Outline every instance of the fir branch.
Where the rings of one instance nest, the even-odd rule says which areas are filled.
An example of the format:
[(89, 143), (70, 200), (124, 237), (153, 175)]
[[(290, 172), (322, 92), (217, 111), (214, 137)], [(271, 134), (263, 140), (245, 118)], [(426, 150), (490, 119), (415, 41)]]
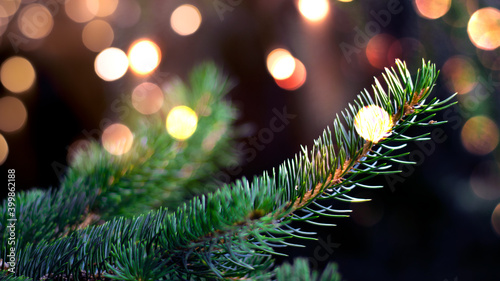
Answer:
[[(269, 272), (277, 248), (293, 245), (286, 241), (287, 236), (313, 239), (312, 234), (289, 225), (297, 219), (320, 225), (315, 219), (320, 216), (343, 217), (348, 210), (335, 210), (332, 205), (321, 205), (327, 198), (351, 202), (364, 201), (347, 195), (354, 187), (379, 188), (362, 183), (368, 178), (381, 174), (392, 173), (390, 162), (405, 161), (398, 159), (409, 153), (397, 153), (409, 140), (426, 140), (426, 135), (410, 137), (403, 134), (412, 126), (429, 126), (437, 124), (428, 121), (438, 111), (450, 106), (451, 97), (443, 101), (434, 98), (426, 102), (437, 78), (437, 73), (433, 64), (424, 62), (414, 82), (404, 63), (397, 61), (397, 70), (387, 68), (384, 77), (387, 87), (387, 92), (376, 79), (372, 97), (366, 90), (360, 94), (354, 104), (342, 113), (344, 125), (338, 115), (333, 124), (333, 134), (328, 127), (310, 150), (304, 147), (293, 159), (286, 161), (270, 174), (266, 172), (250, 181), (243, 179), (225, 186), (213, 193), (192, 199), (172, 213), (162, 210), (132, 219), (116, 218), (101, 226), (92, 226), (52, 242), (30, 245), (19, 254), (19, 260), (25, 265), (17, 272), (36, 279), (45, 274), (76, 274), (81, 270), (99, 275), (133, 277), (147, 280), (149, 272), (139, 272), (136, 267), (124, 266), (137, 259), (140, 263), (169, 280), (181, 280), (221, 278), (246, 278), (257, 272)], [(362, 108), (373, 105), (382, 108), (390, 117), (391, 125), (384, 138), (365, 140), (357, 133), (354, 121), (356, 115)], [(154, 260), (140, 255), (136, 248), (145, 246), (154, 248)], [(52, 258), (40, 263), (40, 257), (47, 254)], [(393, 142), (404, 142), (399, 146), (388, 146)]]

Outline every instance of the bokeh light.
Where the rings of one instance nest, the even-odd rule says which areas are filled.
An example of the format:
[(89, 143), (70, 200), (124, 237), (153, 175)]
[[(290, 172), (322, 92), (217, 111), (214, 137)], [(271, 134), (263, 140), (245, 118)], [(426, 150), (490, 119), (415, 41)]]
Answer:
[(14, 93), (21, 93), (26, 91), (31, 88), (35, 80), (36, 75), (33, 66), (26, 58), (15, 56), (10, 58), (3, 62), (0, 68), (0, 80), (4, 87), (10, 91)]
[(371, 38), (368, 43), (366, 47), (366, 56), (369, 62), (372, 66), (377, 68), (382, 69), (389, 66), (394, 63), (396, 57), (389, 57), (392, 44), (397, 40), (393, 36), (386, 34), (378, 34)]
[(94, 66), (97, 74), (100, 78), (106, 81), (113, 81), (118, 79), (122, 77), (126, 72), (128, 68), (128, 59), (126, 54), (121, 50), (117, 48), (112, 47), (104, 50), (98, 54), (95, 60)]
[(291, 76), (285, 79), (279, 80), (281, 79), (275, 79), (275, 81), (279, 87), (283, 88), (283, 89), (291, 91), (295, 90), (299, 88), (305, 83), (307, 75), (306, 69), (302, 62), (299, 60), (295, 58), (295, 66), (294, 71)]
[(270, 52), (267, 57), (267, 66), (268, 70), (272, 76), (276, 79), (282, 80), (288, 78), (294, 73), (295, 69), (295, 58), (291, 55), (289, 51), (281, 48), (277, 48)]
[(471, 91), (477, 84), (477, 78), (476, 71), (474, 66), (470, 60), (464, 57), (460, 56), (455, 56), (448, 59), (445, 63), (442, 68), (442, 73), (447, 87), (452, 93), (465, 94)]
[(496, 163), (492, 161), (486, 161), (478, 164), (473, 170), (471, 174), (470, 181), (470, 186), (477, 197), (487, 200), (495, 200), (500, 198), (500, 170)]
[(118, 27), (122, 28), (126, 28), (131, 27), (138, 23), (141, 15), (141, 8), (139, 4), (138, 4), (136, 0), (120, 0), (116, 9), (114, 13), (110, 16), (110, 20)]
[(485, 116), (476, 116), (469, 119), (464, 125), (462, 129), (461, 136), (462, 142), (465, 148), (471, 153), (479, 155), (483, 155), (487, 154), (491, 152), (495, 149), (498, 144), (499, 140), (499, 133), (498, 128), (494, 121), (489, 118)]
[(139, 112), (146, 115), (151, 114), (158, 112), (162, 106), (164, 101), (164, 97), (163, 93), (161, 89), (158, 85), (148, 82), (144, 82), (139, 85), (133, 90), (132, 95), (132, 103), (134, 108)]
[(354, 125), (357, 132), (362, 137), (366, 140), (371, 142), (376, 143), (387, 136), (390, 132), (392, 128), (393, 123), (391, 118), (387, 112), (382, 108), (376, 105), (370, 105), (362, 108), (357, 113), (354, 121)]
[(176, 139), (180, 140), (184, 140), (192, 136), (192, 134), (196, 131), (198, 119), (197, 114), (190, 108), (186, 106), (175, 106), (169, 113), (167, 117), (166, 124), (166, 128), (169, 134)]
[(492, 214), (491, 221), (493, 228), (496, 233), (496, 234), (500, 236), (500, 202), (495, 208)]
[(7, 142), (2, 134), (0, 134), (0, 165), (2, 165), (6, 160), (9, 152), (9, 148)]
[(201, 14), (195, 6), (187, 4), (184, 4), (175, 9), (172, 14), (170, 20), (171, 26), (174, 31), (180, 35), (184, 36), (192, 34), (197, 31), (201, 23), (202, 19)]
[(436, 19), (441, 17), (446, 14), (449, 10), (451, 6), (451, 0), (414, 0), (414, 5), (418, 14), (422, 17), (429, 19)]
[(88, 23), (87, 23), (83, 30), (82, 35), (82, 40), (85, 46), (90, 50), (95, 52), (99, 52), (106, 48), (110, 47), (113, 41), (114, 37), (114, 33), (112, 27), (106, 21), (102, 20), (94, 20)]
[(27, 111), (23, 103), (18, 99), (14, 97), (7, 96), (7, 97), (0, 98), (0, 130), (7, 132), (13, 132), (17, 130), (21, 129), (26, 122), (27, 118)]
[(160, 62), (161, 58), (161, 52), (158, 46), (154, 42), (145, 39), (141, 39), (133, 43), (130, 48), (128, 53), (128, 57), (130, 64), (131, 69), (137, 74), (141, 75), (145, 75), (151, 72), (156, 69)]
[(65, 11), (68, 17), (74, 21), (80, 23), (88, 22), (94, 18), (98, 11), (99, 7), (99, 0), (66, 0), (65, 5)]
[(126, 153), (131, 149), (133, 142), (133, 135), (131, 131), (128, 127), (120, 123), (116, 123), (109, 126), (103, 131), (102, 138), (102, 143), (105, 150), (114, 155), (122, 155)]
[(44, 5), (38, 4), (29, 4), (23, 8), (19, 14), (18, 19), (18, 23), (19, 29), (23, 35), (29, 38), (34, 39), (40, 39), (46, 37), (52, 30), (54, 23), (53, 17), (48, 9)]
[(478, 48), (485, 50), (492, 50), (497, 48), (500, 44), (500, 11), (497, 9), (492, 7), (488, 7), (477, 10), (471, 17), (468, 23), (467, 30), (470, 39), (473, 44)]
[[(90, 12), (94, 13), (94, 16), (101, 17), (105, 17), (110, 15), (114, 13), (117, 8), (119, 1), (117, 0), (99, 0), (98, 2), (97, 9), (95, 8), (89, 8)], [(96, 0), (92, 0), (87, 4), (91, 6), (89, 7), (93, 7), (95, 6), (94, 2)]]
[(328, 0), (298, 0), (298, 6), (299, 10), (302, 15), (305, 18), (310, 21), (315, 22), (323, 20), (327, 15), (329, 11), (329, 4)]
[(8, 18), (13, 15), (17, 12), (21, 3), (21, 0), (0, 0), (0, 18)]

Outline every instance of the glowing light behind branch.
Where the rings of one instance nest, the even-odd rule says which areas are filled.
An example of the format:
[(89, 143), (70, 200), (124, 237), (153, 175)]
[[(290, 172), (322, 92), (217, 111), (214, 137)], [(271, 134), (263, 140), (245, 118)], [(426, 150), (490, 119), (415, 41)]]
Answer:
[(105, 150), (114, 155), (122, 155), (126, 153), (131, 149), (133, 142), (133, 138), (134, 138), (132, 133), (128, 127), (120, 123), (116, 123), (109, 126), (103, 131), (102, 138), (102, 143)]
[(500, 46), (500, 12), (497, 8), (490, 7), (480, 9), (473, 13), (468, 23), (467, 30), (470, 39), (473, 44), (478, 48), (485, 50), (491, 50), (495, 49)]
[(31, 88), (35, 80), (36, 75), (33, 66), (26, 58), (15, 56), (10, 58), (3, 62), (0, 68), (0, 80), (4, 87), (10, 91), (16, 93), (22, 93), (26, 91)]
[(309, 21), (313, 22), (317, 22), (323, 20), (328, 15), (329, 9), (329, 4), (328, 0), (298, 0), (298, 6), (299, 10), (303, 17)]
[(267, 66), (268, 70), (272, 76), (276, 79), (281, 80), (289, 78), (294, 72), (295, 68), (295, 58), (291, 55), (289, 51), (281, 48), (277, 48), (270, 52), (267, 57)]
[(160, 62), (161, 58), (161, 52), (158, 46), (153, 42), (144, 38), (133, 43), (130, 48), (128, 53), (128, 57), (132, 71), (137, 74), (141, 75), (145, 75), (150, 73), (156, 69)]
[(190, 108), (186, 106), (175, 106), (169, 113), (167, 117), (166, 124), (166, 128), (169, 134), (173, 137), (179, 140), (184, 140), (190, 138), (195, 131), (197, 127), (198, 117), (196, 113)]
[(185, 36), (190, 35), (197, 31), (201, 23), (202, 19), (201, 14), (195, 6), (187, 4), (184, 4), (175, 9), (171, 16), (170, 22), (173, 30), (180, 35)]
[(376, 105), (371, 105), (363, 107), (359, 110), (355, 118), (354, 122), (355, 128), (359, 135), (366, 140), (371, 142), (376, 143), (388, 136), (391, 131), (393, 124), (392, 120), (388, 113), (383, 109)]
[(113, 81), (118, 79), (122, 77), (126, 72), (128, 68), (128, 59), (126, 54), (121, 50), (117, 48), (112, 47), (104, 50), (98, 54), (95, 60), (94, 66), (97, 74), (100, 78), (106, 81)]
[(164, 100), (164, 96), (162, 91), (160, 87), (155, 84), (148, 82), (144, 82), (135, 88), (132, 93), (132, 103), (134, 108), (139, 112), (146, 115), (153, 114), (159, 111), (163, 104)]

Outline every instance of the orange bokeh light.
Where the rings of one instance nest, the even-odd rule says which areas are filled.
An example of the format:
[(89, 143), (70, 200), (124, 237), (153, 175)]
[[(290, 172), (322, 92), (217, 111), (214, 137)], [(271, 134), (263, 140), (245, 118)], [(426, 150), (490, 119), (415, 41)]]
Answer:
[(461, 136), (462, 142), (465, 148), (471, 153), (479, 155), (483, 155), (487, 154), (491, 152), (495, 149), (498, 144), (499, 140), (499, 131), (497, 126), (494, 121), (489, 118), (485, 116), (476, 116), (469, 119), (464, 125), (462, 129)]
[(294, 71), (290, 77), (283, 79), (275, 79), (275, 81), (279, 87), (283, 88), (283, 89), (291, 91), (295, 90), (299, 88), (305, 83), (307, 75), (306, 69), (302, 62), (299, 60), (295, 58), (295, 67)]
[(185, 36), (192, 34), (197, 31), (201, 23), (202, 19), (201, 14), (195, 6), (187, 4), (184, 4), (175, 9), (171, 16), (170, 22), (173, 30), (180, 35)]
[(422, 17), (429, 19), (436, 19), (441, 17), (446, 14), (449, 10), (451, 6), (451, 0), (414, 0), (414, 5), (418, 14)]
[(23, 103), (19, 99), (12, 97), (8, 96), (6, 97), (0, 98), (0, 130), (7, 132), (12, 132), (16, 131), (20, 129), (25, 125), (27, 118), (27, 111)]
[(150, 40), (145, 39), (141, 39), (133, 43), (130, 48), (128, 52), (128, 57), (131, 69), (135, 73), (141, 75), (146, 75), (150, 73), (155, 70), (158, 66), (161, 60), (161, 52), (159, 47), (155, 43)]
[(93, 20), (85, 25), (82, 34), (82, 40), (85, 46), (90, 50), (95, 52), (99, 52), (106, 48), (110, 47), (113, 41), (114, 37), (114, 33), (112, 27), (106, 21), (102, 20)]
[(163, 92), (160, 87), (155, 84), (148, 82), (144, 82), (139, 85), (133, 90), (132, 95), (132, 103), (134, 108), (139, 112), (146, 115), (153, 114), (159, 111), (162, 106), (164, 101), (164, 97)]
[(467, 29), (468, 34), (471, 41), (476, 47), (485, 50), (492, 50), (497, 48), (500, 44), (500, 12), (498, 9), (491, 7), (487, 7), (476, 11), (471, 17), (468, 24)]
[(129, 128), (122, 124), (116, 123), (109, 126), (103, 131), (102, 138), (102, 143), (105, 150), (114, 155), (121, 155), (127, 153), (131, 149), (133, 142), (133, 135)]
[(295, 68), (295, 58), (291, 55), (289, 51), (281, 48), (277, 48), (270, 52), (267, 57), (267, 66), (268, 70), (272, 76), (276, 79), (282, 80), (287, 78), (291, 76), (294, 72)]
[(377, 68), (382, 69), (389, 66), (394, 63), (394, 60), (392, 59), (389, 61), (390, 50), (392, 45), (396, 40), (393, 36), (386, 34), (378, 34), (371, 38), (368, 43), (366, 47), (366, 56), (369, 62), (372, 66)]
[(464, 57), (460, 56), (455, 56), (448, 59), (445, 63), (442, 68), (443, 77), (446, 79), (445, 84), (450, 91), (454, 93), (456, 92), (459, 94), (465, 94), (471, 91), (477, 84), (477, 75), (474, 66), (470, 60)]

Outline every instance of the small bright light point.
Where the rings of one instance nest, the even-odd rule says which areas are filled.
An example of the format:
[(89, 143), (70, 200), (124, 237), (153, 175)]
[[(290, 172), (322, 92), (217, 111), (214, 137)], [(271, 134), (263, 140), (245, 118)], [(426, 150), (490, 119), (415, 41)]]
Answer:
[(469, 119), (464, 125), (462, 129), (461, 136), (462, 142), (464, 146), (470, 153), (480, 155), (484, 155), (489, 153), (493, 151), (497, 146), (499, 142), (499, 131), (497, 126), (494, 121), (489, 118), (485, 116), (476, 116)]
[(283, 89), (291, 91), (295, 90), (299, 88), (305, 83), (307, 75), (306, 69), (302, 62), (300, 60), (296, 59), (295, 60), (295, 68), (293, 74), (289, 77), (285, 79), (281, 80), (275, 79), (275, 81), (279, 87), (283, 88)]
[(128, 59), (126, 54), (121, 50), (117, 48), (107, 48), (97, 55), (94, 65), (97, 75), (102, 79), (106, 81), (113, 81), (118, 79), (122, 77), (126, 72), (128, 68)]
[(93, 8), (95, 0), (91, 0), (91, 2), (87, 4), (91, 7), (88, 9), (92, 11), (91, 12), (95, 13), (94, 15), (98, 17), (105, 17), (110, 15), (114, 13), (117, 8), (119, 1), (117, 0), (99, 0), (98, 2), (97, 9)]
[(88, 23), (87, 23), (83, 30), (82, 35), (82, 39), (85, 46), (90, 50), (95, 52), (99, 52), (106, 48), (110, 47), (113, 41), (114, 37), (114, 33), (112, 27), (106, 21), (102, 20), (94, 20)]
[(445, 63), (442, 68), (442, 72), (446, 82), (445, 84), (451, 93), (465, 94), (471, 91), (477, 84), (477, 77), (475, 68), (473, 64), (465, 57), (455, 56), (448, 59)]
[(324, 19), (327, 15), (329, 11), (329, 4), (328, 0), (299, 0), (298, 5), (300, 13), (308, 20), (314, 22), (320, 21)]
[(290, 52), (284, 49), (278, 48), (269, 53), (267, 57), (267, 66), (268, 70), (272, 76), (276, 79), (282, 80), (290, 77), (293, 73), (295, 69), (295, 59), (290, 53)]
[(161, 58), (161, 53), (159, 47), (153, 42), (149, 40), (139, 40), (132, 44), (131, 48), (129, 49), (128, 56), (131, 68), (136, 74), (143, 75), (149, 74), (151, 72), (156, 69), (160, 62)]
[(3, 135), (0, 134), (0, 165), (1, 165), (6, 161), (9, 151), (8, 145)]
[(50, 12), (44, 5), (38, 4), (29, 4), (22, 9), (18, 17), (18, 25), (20, 30), (22, 34), (29, 38), (34, 39), (40, 39), (46, 37), (52, 30), (54, 23), (53, 18)]
[(184, 140), (192, 136), (192, 134), (196, 131), (198, 119), (197, 114), (190, 108), (186, 106), (175, 106), (169, 113), (167, 117), (166, 123), (166, 127), (169, 134), (176, 139), (180, 140)]
[(497, 8), (489, 7), (487, 8), (479, 9), (472, 15), (468, 23), (467, 30), (470, 39), (473, 44), (478, 48), (485, 50), (493, 50), (500, 46), (500, 12)]
[(93, 19), (97, 13), (99, 6), (99, 0), (66, 0), (64, 6), (65, 4), (65, 10), (68, 17), (74, 21), (80, 23), (87, 22)]
[(133, 142), (133, 135), (129, 128), (123, 124), (115, 123), (106, 128), (103, 132), (102, 137), (102, 143), (105, 150), (114, 155), (122, 155), (126, 153), (131, 149)]
[(491, 221), (493, 228), (496, 233), (496, 234), (500, 236), (500, 202), (495, 208), (492, 214)]
[(159, 111), (163, 104), (164, 100), (164, 96), (162, 91), (160, 87), (155, 84), (147, 82), (144, 82), (135, 88), (132, 93), (132, 103), (135, 109), (139, 112), (146, 115), (153, 114)]
[(388, 113), (383, 109), (376, 105), (370, 105), (364, 107), (359, 110), (355, 118), (354, 123), (355, 128), (359, 135), (366, 140), (374, 143), (378, 143), (378, 142), (389, 135), (391, 131), (393, 124), (392, 120)]
[(13, 132), (21, 129), (26, 122), (27, 118), (27, 111), (23, 103), (19, 99), (12, 97), (8, 96), (6, 97), (0, 98), (0, 130), (7, 132)]
[(202, 19), (201, 14), (195, 6), (187, 4), (184, 4), (175, 9), (171, 16), (170, 22), (173, 30), (180, 35), (185, 36), (190, 35), (197, 31), (201, 23)]
[(449, 10), (451, 6), (451, 0), (414, 0), (414, 4), (417, 12), (420, 16), (429, 19), (436, 19), (441, 17), (446, 14)]
[(7, 18), (14, 15), (18, 10), (21, 3), (21, 0), (0, 0), (0, 17), (3, 18)]
[(0, 80), (4, 87), (10, 91), (14, 93), (21, 93), (26, 91), (31, 88), (35, 80), (35, 71), (31, 63), (27, 59), (17, 56), (15, 56), (8, 59), (1, 65), (0, 70)]

